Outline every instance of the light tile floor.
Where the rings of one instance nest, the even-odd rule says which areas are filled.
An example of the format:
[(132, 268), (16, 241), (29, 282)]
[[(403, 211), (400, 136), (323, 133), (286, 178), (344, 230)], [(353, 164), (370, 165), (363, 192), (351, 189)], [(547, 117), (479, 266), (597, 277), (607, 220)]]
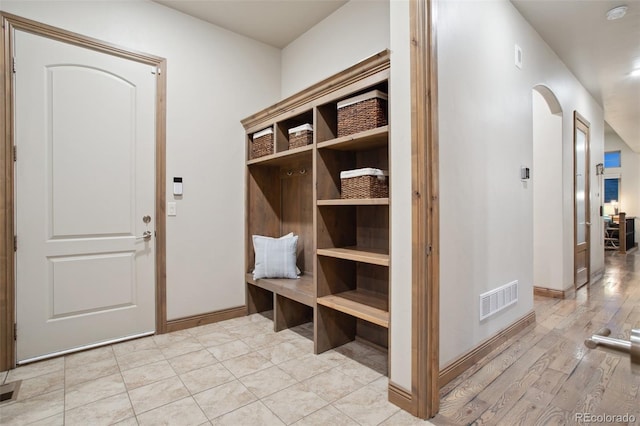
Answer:
[(22, 379), (17, 401), (0, 403), (0, 425), (7, 425), (194, 425), (220, 425), (247, 426), (292, 424), (299, 425), (432, 425), (411, 416), (387, 401), (387, 355), (359, 342), (353, 342), (319, 355), (313, 355), (312, 323), (275, 333), (270, 318), (256, 314), (172, 333), (143, 338), (23, 366), (0, 374), (0, 384)]

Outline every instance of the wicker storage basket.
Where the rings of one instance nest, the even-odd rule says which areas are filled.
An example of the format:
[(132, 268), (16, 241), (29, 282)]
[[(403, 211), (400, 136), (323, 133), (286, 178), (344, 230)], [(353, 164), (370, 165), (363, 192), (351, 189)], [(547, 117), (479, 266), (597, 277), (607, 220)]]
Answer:
[(338, 137), (345, 136), (356, 133), (387, 125), (387, 95), (381, 91), (374, 90), (355, 97), (338, 102), (337, 106), (338, 110), (337, 115), (337, 129)]
[(303, 125), (292, 128), (288, 130), (289, 136), (289, 149), (297, 148), (311, 144), (312, 144), (313, 140), (313, 127), (309, 124), (303, 124)]
[(274, 148), (273, 128), (268, 128), (261, 131), (254, 133), (252, 137), (250, 154), (251, 159), (253, 159), (267, 155), (272, 154), (274, 151), (273, 146)]
[(369, 168), (359, 169), (341, 172), (340, 176), (341, 180), (341, 199), (377, 198), (385, 198), (389, 196), (387, 179), (388, 173), (379, 169)]

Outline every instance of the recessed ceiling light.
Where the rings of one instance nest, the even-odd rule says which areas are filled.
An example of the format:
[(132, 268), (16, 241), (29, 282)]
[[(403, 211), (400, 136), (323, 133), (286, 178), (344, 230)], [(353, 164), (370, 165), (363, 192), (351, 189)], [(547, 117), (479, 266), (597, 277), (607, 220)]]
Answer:
[(607, 20), (615, 20), (624, 17), (628, 9), (627, 5), (624, 5), (613, 8), (606, 13)]

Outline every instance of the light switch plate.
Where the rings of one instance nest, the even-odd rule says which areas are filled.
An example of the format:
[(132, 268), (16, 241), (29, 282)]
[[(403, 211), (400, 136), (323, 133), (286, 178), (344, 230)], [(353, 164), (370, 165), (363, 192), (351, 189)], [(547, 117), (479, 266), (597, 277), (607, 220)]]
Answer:
[(515, 66), (520, 69), (522, 69), (523, 63), (523, 52), (521, 47), (516, 44), (515, 47)]
[(176, 202), (168, 202), (167, 205), (167, 212), (168, 216), (176, 216), (177, 214), (177, 207)]

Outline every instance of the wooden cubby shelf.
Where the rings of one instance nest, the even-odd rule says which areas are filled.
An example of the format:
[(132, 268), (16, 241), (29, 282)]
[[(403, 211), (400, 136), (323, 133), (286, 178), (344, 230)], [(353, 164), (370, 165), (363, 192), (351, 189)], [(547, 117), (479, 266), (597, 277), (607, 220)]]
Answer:
[(342, 259), (371, 264), (383, 266), (389, 266), (389, 254), (381, 250), (369, 249), (361, 249), (357, 247), (346, 247), (342, 248), (332, 248), (318, 249), (317, 252), (318, 255)]
[(386, 295), (380, 295), (376, 293), (363, 290), (353, 290), (322, 297), (318, 298), (317, 303), (319, 304), (380, 326), (385, 328), (389, 328), (389, 322), (388, 301)]
[(378, 205), (389, 205), (389, 198), (368, 198), (366, 199), (340, 199), (318, 200), (317, 203), (318, 206), (355, 206)]
[(284, 151), (253, 159), (247, 161), (247, 165), (257, 165), (255, 164), (270, 166), (277, 166), (286, 165), (305, 158), (311, 158), (313, 145), (308, 145), (302, 147)]
[[(390, 241), (390, 225), (389, 220), (391, 197), (377, 198), (343, 199), (341, 173), (348, 170), (372, 168), (389, 171), (390, 126), (370, 127), (389, 122), (388, 110), (377, 111), (376, 121), (342, 109), (343, 102), (375, 90), (389, 94), (390, 52), (386, 50), (305, 90), (242, 120), (245, 131), (244, 141), (248, 158), (245, 162), (246, 189), (245, 228), (245, 282), (247, 314), (272, 311), (274, 330), (278, 331), (313, 321), (314, 352), (318, 354), (359, 338), (381, 347), (389, 347)], [(253, 235), (279, 238), (289, 233), (298, 235), (295, 263), (303, 273), (299, 279), (266, 278), (255, 280), (250, 272), (254, 269), (256, 255), (253, 244)], [(251, 159), (252, 150), (265, 147), (253, 145), (253, 134), (267, 128), (273, 128), (273, 145), (268, 155)], [(359, 129), (370, 129), (346, 136), (338, 137), (350, 128), (356, 119)], [(290, 129), (307, 124), (304, 134), (289, 133)], [(308, 144), (297, 148), (289, 148), (303, 143)]]
[(388, 141), (388, 126), (383, 126), (377, 128), (354, 134), (318, 143), (318, 149), (331, 149), (336, 150), (347, 151), (370, 150), (377, 147), (381, 147), (387, 145)]

